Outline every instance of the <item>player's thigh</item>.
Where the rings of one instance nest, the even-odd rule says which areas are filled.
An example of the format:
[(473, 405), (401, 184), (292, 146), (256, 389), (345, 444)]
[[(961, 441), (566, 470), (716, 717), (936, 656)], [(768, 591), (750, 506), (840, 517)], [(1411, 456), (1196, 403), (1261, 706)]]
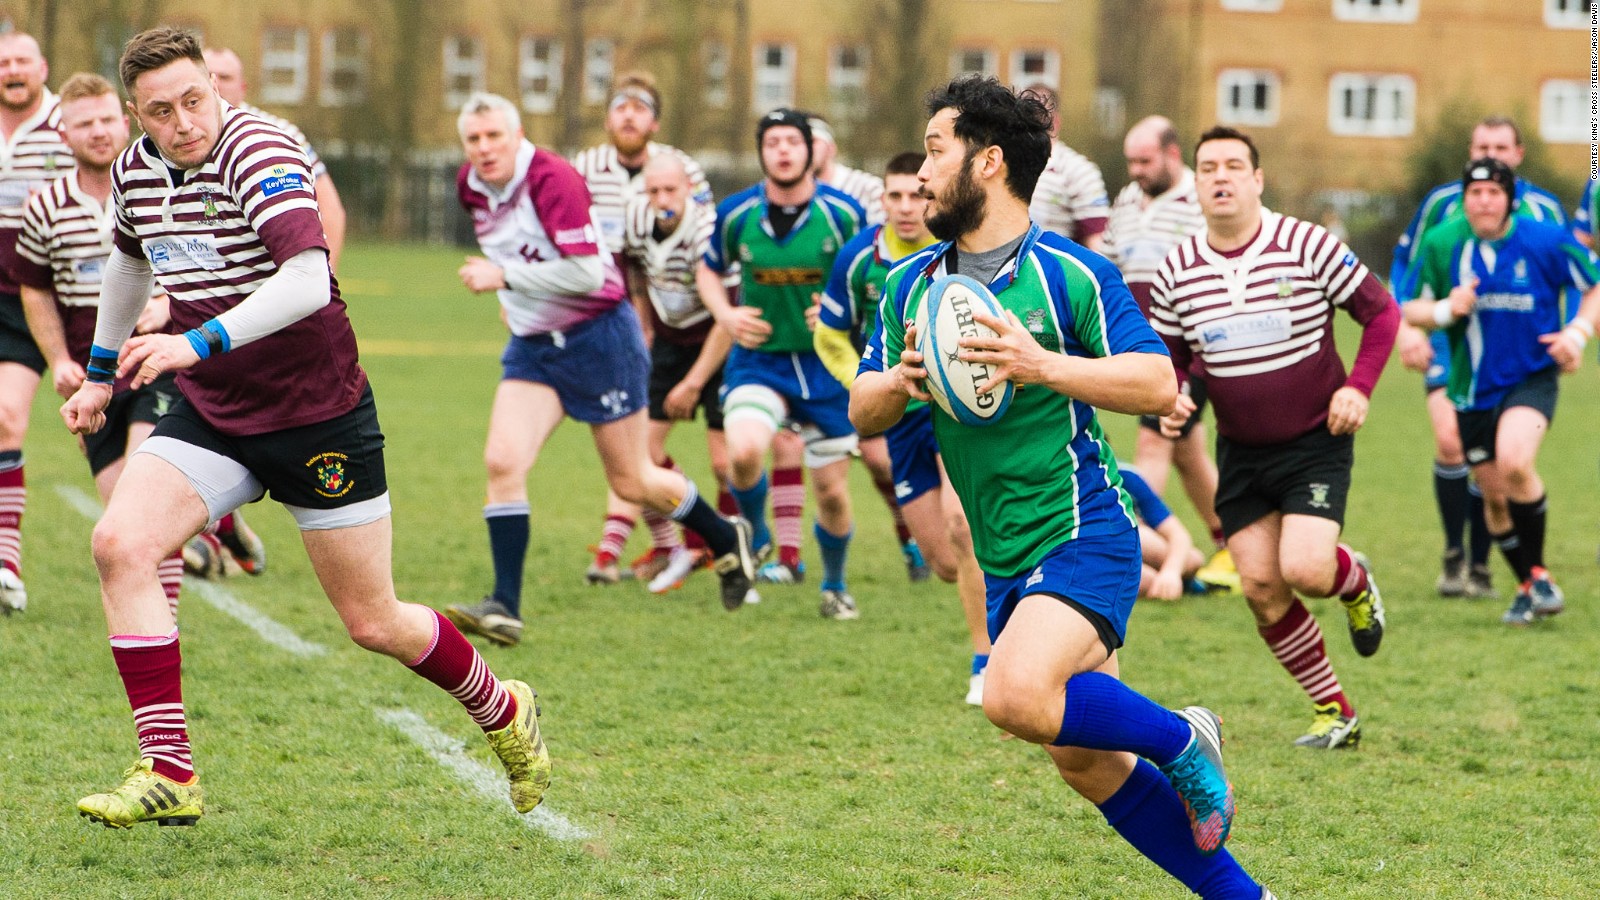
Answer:
[(995, 639), (985, 678), (986, 702), (991, 690), (999, 701), (1012, 692), (1027, 697), (1063, 693), (1067, 679), (1081, 672), (1094, 671), (1106, 662), (1110, 655), (1097, 628), (1083, 612), (1052, 595), (1030, 594), (1018, 602), (1001, 632)]
[(645, 477), (645, 469), (651, 466), (649, 457), (646, 412), (642, 409), (618, 419), (591, 426), (593, 438), (608, 480), (614, 484), (620, 480), (636, 481)]
[(659, 464), (663, 463), (668, 457), (666, 444), (672, 430), (674, 422), (650, 419), (647, 425), (647, 441), (651, 460)]
[(1134, 460), (1134, 465), (1145, 478), (1152, 490), (1159, 494), (1163, 493), (1166, 482), (1168, 470), (1174, 460), (1175, 449), (1174, 441), (1163, 436), (1159, 433), (1141, 425), (1137, 431)]
[(1549, 428), (1549, 421), (1542, 411), (1528, 406), (1512, 406), (1502, 413), (1496, 427), (1496, 462), (1502, 472), (1513, 475), (1533, 472), (1539, 450)]
[[(96, 558), (117, 556), (128, 553), (160, 559), (176, 551), (191, 537), (202, 529), (211, 518), (206, 501), (192, 481), (195, 476), (205, 477), (205, 473), (184, 472), (184, 460), (152, 452), (138, 452), (127, 457), (111, 491), (104, 513), (95, 528)], [(217, 459), (216, 471), (230, 473), (246, 484), (250, 482), (249, 473), (232, 461)], [(176, 447), (180, 454), (192, 452), (194, 456), (212, 455), (198, 448)]]
[(0, 361), (0, 450), (19, 450), (26, 434), (30, 409), (42, 375), (26, 364), (9, 361)]
[(847, 456), (812, 469), (812, 485), (819, 502), (825, 499), (837, 501), (847, 501), (849, 494), (848, 480), (850, 460)]
[(1455, 408), (1443, 388), (1430, 391), (1426, 397), (1426, 407), (1435, 441), (1437, 459), (1447, 465), (1460, 465), (1465, 461)]
[(1266, 589), (1282, 584), (1282, 576), (1279, 560), (1279, 552), (1283, 515), (1273, 511), (1229, 535), (1227, 545), (1247, 594), (1253, 584), (1259, 589)]
[(564, 414), (559, 398), (553, 388), (541, 383), (509, 379), (501, 381), (497, 387), (491, 410), (484, 458), (491, 470), (526, 471), (531, 468), (543, 444), (561, 421)]
[(1281, 519), (1278, 559), (1286, 581), (1297, 586), (1313, 587), (1321, 578), (1330, 577), (1335, 567), (1335, 558), (1341, 527), (1338, 521), (1313, 515), (1286, 513)]
[(901, 513), (925, 560), (941, 580), (948, 582), (955, 581), (959, 563), (946, 526), (944, 510), (940, 490), (931, 490), (900, 504)]

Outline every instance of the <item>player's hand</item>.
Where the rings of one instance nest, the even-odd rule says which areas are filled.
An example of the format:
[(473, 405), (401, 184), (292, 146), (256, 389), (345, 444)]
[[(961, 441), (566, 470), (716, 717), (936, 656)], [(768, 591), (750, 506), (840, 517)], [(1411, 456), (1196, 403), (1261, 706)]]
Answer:
[(663, 407), (670, 420), (692, 420), (704, 386), (695, 384), (686, 378), (676, 384), (665, 397)]
[(503, 289), (506, 285), (503, 268), (483, 257), (473, 256), (468, 258), (458, 271), (458, 275), (466, 287), (475, 293), (481, 293)]
[(191, 367), (201, 360), (185, 335), (151, 334), (132, 337), (123, 347), (118, 368), (118, 377), (132, 376), (132, 388), (138, 388), (150, 383), (164, 372), (184, 370)]
[(1181, 436), (1182, 430), (1198, 407), (1194, 400), (1186, 392), (1180, 391), (1176, 396), (1175, 403), (1173, 411), (1160, 418), (1160, 429), (1163, 436), (1170, 439), (1175, 439)]
[(959, 340), (959, 358), (968, 362), (988, 364), (995, 367), (994, 375), (975, 390), (981, 394), (990, 392), (1008, 380), (1017, 385), (1043, 383), (1049, 379), (1048, 367), (1057, 355), (1046, 350), (1034, 339), (1010, 310), (1005, 310), (1004, 320), (980, 311), (974, 314), (974, 321), (993, 329), (997, 334), (993, 336), (964, 337)]
[(1476, 288), (1480, 281), (1474, 277), (1469, 284), (1459, 285), (1452, 289), (1446, 299), (1449, 304), (1453, 316), (1458, 319), (1466, 318), (1472, 313), (1477, 299)]
[(53, 380), (53, 386), (58, 395), (65, 399), (69, 399), (84, 383), (86, 376), (84, 368), (69, 357), (53, 362), (51, 368)]
[(1422, 329), (1409, 324), (1401, 323), (1398, 342), (1401, 361), (1405, 367), (1414, 371), (1425, 373), (1432, 364), (1434, 353), (1428, 334)]
[(168, 295), (162, 294), (153, 297), (149, 300), (140, 315), (135, 326), (135, 334), (145, 334), (163, 331), (168, 325), (170, 321), (170, 301)]
[(809, 331), (815, 332), (820, 320), (821, 302), (821, 293), (813, 293), (811, 296), (811, 303), (807, 308), (805, 312), (805, 320)]
[(904, 336), (904, 346), (899, 361), (890, 371), (896, 381), (896, 386), (911, 398), (926, 402), (932, 399), (925, 389), (924, 384), (928, 374), (925, 368), (923, 355), (915, 349), (917, 342), (917, 327), (908, 319)]
[(1369, 398), (1359, 390), (1353, 387), (1346, 386), (1337, 390), (1331, 398), (1327, 426), (1330, 432), (1335, 435), (1353, 434), (1363, 425), (1368, 412)]
[(754, 307), (739, 306), (730, 308), (725, 316), (717, 321), (728, 331), (738, 345), (747, 349), (758, 349), (771, 337), (773, 326), (763, 318), (761, 310)]
[(60, 413), (66, 426), (71, 433), (78, 435), (92, 434), (103, 428), (106, 422), (105, 410), (112, 396), (112, 384), (85, 381), (61, 408)]
[(1179, 574), (1157, 571), (1147, 590), (1147, 596), (1153, 599), (1165, 601), (1174, 601), (1181, 598), (1183, 591), (1183, 582)]
[(1570, 333), (1573, 329), (1569, 328), (1557, 332), (1540, 335), (1538, 340), (1546, 346), (1547, 352), (1557, 363), (1561, 372), (1569, 374), (1577, 371), (1580, 367), (1582, 359), (1582, 348)]

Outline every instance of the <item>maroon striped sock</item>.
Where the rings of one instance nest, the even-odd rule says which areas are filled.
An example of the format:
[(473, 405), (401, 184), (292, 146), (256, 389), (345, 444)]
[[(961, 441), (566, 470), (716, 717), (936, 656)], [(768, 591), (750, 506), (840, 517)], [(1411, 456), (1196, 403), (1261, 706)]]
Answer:
[(619, 559), (636, 523), (634, 519), (615, 515), (607, 515), (602, 528), (602, 534), (596, 552), (595, 561), (597, 565), (604, 566), (615, 562)]
[(182, 579), (184, 574), (183, 552), (179, 550), (160, 564), (158, 568), (158, 577), (172, 613), (176, 621)]
[(408, 665), (414, 672), (445, 690), (462, 703), (473, 720), (486, 732), (501, 729), (511, 722), (517, 712), (515, 700), (489, 669), (482, 657), (453, 624), (435, 611), (434, 637), (427, 649)]
[(1261, 636), (1280, 663), (1306, 692), (1315, 704), (1338, 703), (1344, 716), (1354, 715), (1353, 707), (1344, 693), (1327, 656), (1323, 634), (1318, 623), (1301, 601), (1296, 598), (1285, 616), (1276, 624), (1258, 629)]
[(0, 454), (0, 564), (20, 575), (20, 525), (26, 505), (26, 492), (24, 470), (20, 452), (17, 450), (14, 465), (6, 454)]
[(803, 468), (773, 468), (771, 475), (771, 499), (773, 514), (773, 531), (779, 550), (779, 560), (790, 566), (798, 566), (801, 556), (801, 544), (803, 532), (804, 481)]
[(142, 758), (151, 758), (154, 773), (180, 783), (187, 782), (195, 776), (181, 688), (181, 657), (177, 628), (163, 636), (113, 635), (110, 639), (113, 656), (132, 708)]

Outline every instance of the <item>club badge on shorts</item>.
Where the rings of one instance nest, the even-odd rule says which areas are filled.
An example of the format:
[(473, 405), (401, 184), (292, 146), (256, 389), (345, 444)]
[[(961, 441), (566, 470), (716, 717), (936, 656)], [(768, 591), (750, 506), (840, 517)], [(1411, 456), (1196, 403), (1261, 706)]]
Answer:
[(349, 458), (347, 454), (329, 451), (317, 454), (307, 461), (306, 467), (311, 470), (317, 482), (316, 493), (323, 497), (332, 498), (342, 497), (350, 491), (353, 485), (353, 479), (348, 478), (345, 471), (345, 463)]

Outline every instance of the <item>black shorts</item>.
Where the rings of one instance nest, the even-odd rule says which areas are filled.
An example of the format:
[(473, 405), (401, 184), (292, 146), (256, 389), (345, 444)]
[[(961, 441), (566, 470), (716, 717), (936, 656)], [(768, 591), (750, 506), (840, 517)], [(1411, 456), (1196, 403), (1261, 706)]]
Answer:
[[(1196, 409), (1181, 428), (1178, 439), (1187, 437), (1202, 419), (1207, 405), (1207, 391), (1204, 379), (1191, 376), (1187, 381), (1189, 397), (1196, 403)], [(1161, 416), (1139, 416), (1140, 427), (1160, 433), (1161, 429), (1160, 422)]]
[[(701, 346), (672, 343), (658, 338), (651, 349), (651, 365), (648, 393), (650, 419), (656, 421), (670, 421), (664, 407), (666, 396), (689, 372), (701, 352)], [(723, 414), (718, 395), (722, 384), (722, 373), (720, 367), (700, 391), (699, 406), (704, 408), (707, 427), (712, 430), (723, 430)]]
[(383, 496), (388, 492), (383, 454), (384, 438), (379, 426), (373, 393), (369, 384), (354, 409), (332, 419), (313, 424), (249, 436), (225, 436), (203, 420), (187, 399), (180, 399), (158, 423), (153, 435), (173, 439), (228, 458), (248, 470), (273, 499), (283, 504), (310, 509), (331, 510)]
[(1457, 410), (1456, 415), (1459, 433), (1466, 460), (1471, 466), (1493, 461), (1496, 457), (1496, 439), (1499, 419), (1511, 407), (1529, 407), (1541, 413), (1552, 424), (1558, 396), (1559, 370), (1553, 366), (1531, 375), (1510, 390), (1497, 407), (1488, 410), (1466, 411)]
[(1333, 520), (1342, 526), (1353, 465), (1354, 435), (1333, 435), (1323, 425), (1286, 443), (1264, 446), (1240, 445), (1219, 436), (1216, 443), (1219, 480), (1214, 505), (1225, 535), (1231, 535), (1271, 513), (1304, 514)]
[(0, 362), (15, 362), (26, 366), (41, 375), (47, 367), (45, 359), (34, 340), (28, 327), (19, 294), (9, 293), (0, 293)]
[(114, 394), (105, 410), (106, 424), (100, 430), (83, 438), (85, 450), (92, 473), (96, 475), (126, 455), (128, 430), (135, 423), (155, 424), (182, 396), (176, 384), (175, 373), (164, 373), (151, 383), (135, 390)]

